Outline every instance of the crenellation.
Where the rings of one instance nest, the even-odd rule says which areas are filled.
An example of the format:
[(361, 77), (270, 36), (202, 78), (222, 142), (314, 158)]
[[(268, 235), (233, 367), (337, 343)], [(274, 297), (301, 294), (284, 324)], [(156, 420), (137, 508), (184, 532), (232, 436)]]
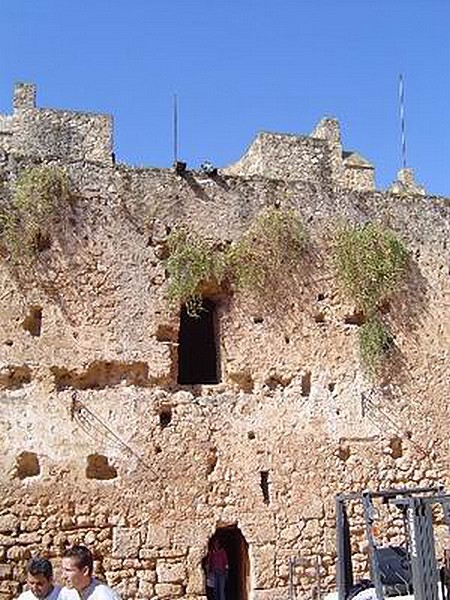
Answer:
[(19, 111), (26, 109), (36, 109), (36, 85), (29, 83), (17, 83), (14, 88), (13, 97), (13, 106), (14, 112)]
[(112, 118), (107, 115), (41, 108), (36, 107), (36, 86), (32, 84), (17, 84), (14, 92), (13, 105), (14, 111), (12, 115), (0, 115), (0, 150), (16, 155), (43, 160), (62, 160), (66, 162), (95, 162), (106, 165), (113, 164), (113, 155)]

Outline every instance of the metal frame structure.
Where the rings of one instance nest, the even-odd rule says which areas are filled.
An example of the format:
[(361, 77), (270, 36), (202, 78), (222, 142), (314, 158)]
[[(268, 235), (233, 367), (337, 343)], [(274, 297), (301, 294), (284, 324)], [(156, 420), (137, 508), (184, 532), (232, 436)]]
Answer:
[[(345, 600), (354, 584), (349, 519), (346, 505), (351, 501), (358, 501), (362, 503), (364, 516), (366, 537), (368, 545), (371, 579), (378, 600), (385, 600), (386, 583), (389, 577), (386, 573), (401, 581), (403, 589), (396, 596), (406, 595), (413, 590), (415, 600), (439, 600), (439, 573), (435, 549), (432, 513), (432, 506), (438, 504), (442, 506), (445, 522), (450, 532), (450, 496), (446, 495), (442, 486), (434, 487), (406, 489), (390, 489), (373, 492), (369, 491), (350, 494), (340, 494), (336, 496), (337, 556), (337, 583), (339, 600)], [(375, 508), (374, 499), (380, 499), (383, 503), (395, 506), (402, 513), (405, 529), (406, 547), (382, 547), (378, 545), (374, 534)], [(386, 548), (391, 548), (399, 552), (401, 569), (391, 564), (386, 556)]]

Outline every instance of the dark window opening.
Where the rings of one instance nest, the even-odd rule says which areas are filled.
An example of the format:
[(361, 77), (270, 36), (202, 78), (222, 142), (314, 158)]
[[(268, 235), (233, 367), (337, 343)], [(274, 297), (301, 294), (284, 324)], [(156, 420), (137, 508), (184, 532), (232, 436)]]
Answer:
[(171, 407), (164, 407), (160, 410), (159, 414), (159, 418), (160, 426), (163, 428), (167, 427), (170, 423), (172, 419), (172, 412)]
[(307, 372), (303, 374), (301, 382), (301, 395), (304, 396), (309, 396), (311, 391), (311, 372), (307, 371)]
[(205, 298), (202, 302), (202, 307), (197, 316), (189, 316), (185, 306), (181, 310), (178, 355), (178, 384), (214, 384), (219, 383), (218, 354), (216, 339), (216, 331), (215, 304)]
[(21, 326), (33, 336), (37, 337), (41, 335), (42, 321), (42, 308), (38, 306), (32, 306), (29, 313), (24, 320)]
[(261, 471), (260, 474), (260, 486), (262, 491), (263, 499), (264, 503), (268, 505), (270, 503), (269, 482), (269, 472), (267, 471)]

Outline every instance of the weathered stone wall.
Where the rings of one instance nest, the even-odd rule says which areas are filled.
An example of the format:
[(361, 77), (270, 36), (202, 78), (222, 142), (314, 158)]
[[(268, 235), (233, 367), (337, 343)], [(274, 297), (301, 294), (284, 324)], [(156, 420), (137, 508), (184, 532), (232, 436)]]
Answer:
[(12, 116), (0, 115), (0, 151), (7, 151), (19, 155), (32, 157), (36, 159), (57, 159), (74, 162), (79, 161), (98, 162), (111, 165), (112, 159), (112, 120), (111, 116), (40, 108), (36, 108), (35, 104), (36, 86), (19, 84), (15, 88), (14, 105), (14, 112)]
[(284, 134), (266, 133), (260, 133), (247, 152), (241, 160), (224, 170), (225, 174), (242, 176), (261, 175), (274, 179), (289, 180), (299, 180), (309, 182), (313, 182), (323, 179), (331, 181), (330, 149), (325, 141), (304, 136), (304, 137)]
[[(247, 599), (272, 600), (288, 598), (289, 559), (299, 559), (294, 581), (299, 598), (309, 598), (316, 581), (316, 560), (319, 556), (323, 587), (334, 587), (334, 494), (341, 490), (449, 483), (448, 355), (449, 341), (448, 267), (449, 201), (435, 198), (351, 191), (332, 178), (332, 168), (317, 168), (314, 179), (282, 178), (275, 148), (264, 176), (250, 169), (248, 175), (186, 173), (181, 176), (168, 169), (135, 169), (123, 165), (59, 162), (69, 174), (75, 196), (73, 205), (62, 211), (49, 248), (31, 267), (20, 268), (3, 257), (0, 267), (0, 409), (1, 413), (0, 598), (13, 598), (22, 586), (24, 564), (31, 553), (44, 552), (58, 567), (63, 548), (77, 540), (94, 548), (99, 572), (127, 598), (203, 598), (204, 584), (201, 563), (215, 530), (242, 541), (241, 555), (231, 557), (244, 565), (248, 553)], [(296, 207), (308, 228), (309, 240), (305, 259), (283, 289), (261, 298), (230, 292), (216, 295), (221, 382), (216, 385), (179, 386), (177, 379), (178, 308), (169, 306), (164, 261), (167, 233), (177, 224), (187, 224), (212, 240), (233, 241), (267, 204)], [(389, 387), (374, 386), (360, 369), (357, 345), (358, 318), (353, 303), (341, 295), (331, 256), (336, 223), (373, 221), (392, 228), (407, 244), (411, 257), (409, 281), (385, 309), (399, 348)], [(32, 161), (7, 152), (1, 165), (2, 179), (12, 182)], [(361, 573), (367, 565), (364, 547), (360, 545), (356, 566)], [(317, 139), (310, 148), (326, 148), (323, 141)], [(395, 526), (388, 535), (400, 535)]]

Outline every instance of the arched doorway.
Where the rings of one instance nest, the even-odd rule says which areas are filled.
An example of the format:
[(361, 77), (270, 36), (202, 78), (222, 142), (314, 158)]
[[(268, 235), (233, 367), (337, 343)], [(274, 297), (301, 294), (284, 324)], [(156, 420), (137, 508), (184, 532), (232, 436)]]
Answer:
[(210, 548), (214, 540), (218, 539), (221, 545), (225, 550), (227, 554), (229, 566), (229, 574), (226, 589), (226, 596), (227, 600), (248, 600), (249, 566), (248, 549), (248, 545), (237, 525), (223, 527), (219, 527), (209, 541), (208, 548)]

